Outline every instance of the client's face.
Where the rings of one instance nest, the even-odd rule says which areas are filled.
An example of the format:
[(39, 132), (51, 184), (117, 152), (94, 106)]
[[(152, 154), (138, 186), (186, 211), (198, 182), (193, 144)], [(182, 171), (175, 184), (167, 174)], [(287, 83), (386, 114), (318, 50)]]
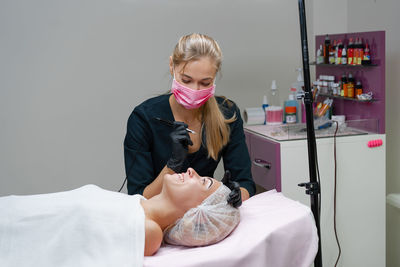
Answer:
[(168, 194), (175, 204), (182, 208), (186, 210), (198, 206), (205, 199), (218, 189), (217, 188), (221, 185), (221, 182), (209, 177), (203, 177), (196, 173), (194, 169), (188, 168), (187, 172), (185, 173), (169, 175), (170, 174), (165, 175), (164, 180), (163, 190)]

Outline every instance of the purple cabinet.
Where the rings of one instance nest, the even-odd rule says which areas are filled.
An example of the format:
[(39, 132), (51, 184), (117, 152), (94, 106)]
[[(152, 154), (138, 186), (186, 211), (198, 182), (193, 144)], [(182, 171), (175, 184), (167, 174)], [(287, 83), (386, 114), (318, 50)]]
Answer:
[(279, 143), (272, 141), (258, 135), (245, 130), (246, 140), (252, 164), (252, 173), (255, 183), (261, 186), (267, 190), (275, 189), (280, 192), (281, 190), (281, 174), (280, 151), (280, 147)]

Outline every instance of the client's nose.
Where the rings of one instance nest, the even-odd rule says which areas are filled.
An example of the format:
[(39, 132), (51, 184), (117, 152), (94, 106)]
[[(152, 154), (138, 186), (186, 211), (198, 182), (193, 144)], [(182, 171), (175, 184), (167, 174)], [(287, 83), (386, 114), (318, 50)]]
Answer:
[(187, 171), (187, 172), (190, 178), (192, 178), (194, 176), (195, 172), (196, 171), (192, 168), (188, 168)]

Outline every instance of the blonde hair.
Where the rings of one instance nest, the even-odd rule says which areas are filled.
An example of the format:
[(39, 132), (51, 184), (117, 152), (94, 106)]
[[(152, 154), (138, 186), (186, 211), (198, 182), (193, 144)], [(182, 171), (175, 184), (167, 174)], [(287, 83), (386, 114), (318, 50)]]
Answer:
[[(202, 133), (205, 129), (206, 145), (208, 152), (208, 156), (216, 160), (220, 151), (229, 141), (230, 129), (228, 124), (236, 120), (236, 113), (229, 119), (225, 118), (219, 106), (215, 97), (213, 96), (200, 108), (200, 112), (202, 123)], [(187, 63), (205, 57), (209, 57), (214, 64), (216, 74), (221, 70), (222, 57), (222, 53), (220, 48), (216, 41), (210, 37), (203, 34), (193, 33), (188, 35), (181, 37), (176, 45), (172, 55), (172, 61), (175, 67), (176, 66), (184, 63), (183, 70)], [(224, 102), (219, 105), (223, 105), (227, 100), (229, 106), (231, 102), (225, 98)]]

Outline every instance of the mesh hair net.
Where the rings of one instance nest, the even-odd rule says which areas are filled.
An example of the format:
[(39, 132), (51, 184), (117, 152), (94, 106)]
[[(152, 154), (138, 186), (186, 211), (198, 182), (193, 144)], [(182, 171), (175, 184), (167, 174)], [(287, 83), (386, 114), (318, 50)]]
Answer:
[(222, 184), (217, 190), (203, 201), (200, 205), (187, 211), (182, 218), (178, 220), (175, 224), (165, 230), (164, 241), (170, 244), (188, 246), (203, 246), (213, 244), (223, 239), (232, 232), (232, 231), (238, 224), (240, 220), (240, 214), (239, 209), (233, 207), (227, 203), (227, 198), (230, 192), (229, 188)]

